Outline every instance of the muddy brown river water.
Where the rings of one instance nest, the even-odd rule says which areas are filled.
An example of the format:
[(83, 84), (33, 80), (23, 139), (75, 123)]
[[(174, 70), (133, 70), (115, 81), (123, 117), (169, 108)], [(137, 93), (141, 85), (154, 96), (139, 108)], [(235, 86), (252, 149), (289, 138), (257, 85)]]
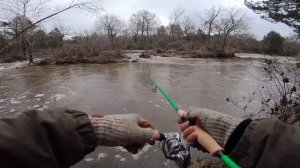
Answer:
[[(262, 65), (262, 60), (256, 59), (229, 59), (225, 60), (215, 59), (193, 59), (171, 58), (154, 57), (149, 59), (141, 59), (138, 63), (92, 64), (33, 66), (27, 66), (23, 68), (7, 68), (4, 64), (0, 65), (0, 117), (13, 117), (22, 112), (29, 109), (36, 109), (41, 111), (53, 107), (63, 107), (82, 110), (90, 114), (97, 112), (104, 114), (134, 113), (139, 114), (153, 123), (153, 125), (163, 132), (179, 131), (176, 121), (177, 117), (170, 106), (159, 93), (152, 93), (151, 80), (157, 80), (177, 103), (185, 109), (200, 107), (210, 108), (235, 116), (244, 115), (236, 107), (226, 102), (226, 98), (230, 96), (238, 99), (249, 94), (260, 85), (259, 80), (264, 77), (256, 70)], [(151, 146), (146, 146), (137, 155), (132, 155), (120, 148), (107, 148), (101, 147), (74, 166), (74, 168), (89, 167), (93, 168), (104, 167), (141, 167), (145, 168), (160, 167), (176, 167), (174, 163), (165, 159), (158, 144)], [(192, 159), (209, 156), (193, 150)], [(249, 109), (255, 111), (259, 102), (255, 102)]]

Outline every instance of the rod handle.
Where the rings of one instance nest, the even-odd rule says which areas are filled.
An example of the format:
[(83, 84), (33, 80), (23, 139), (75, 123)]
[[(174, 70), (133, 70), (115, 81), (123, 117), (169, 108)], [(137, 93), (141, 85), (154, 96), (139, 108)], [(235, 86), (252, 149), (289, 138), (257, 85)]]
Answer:
[(197, 138), (198, 143), (203, 147), (211, 154), (213, 155), (216, 152), (221, 150), (225, 150), (213, 139), (214, 138), (202, 129), (199, 127), (195, 125), (194, 128), (197, 135), (198, 135)]

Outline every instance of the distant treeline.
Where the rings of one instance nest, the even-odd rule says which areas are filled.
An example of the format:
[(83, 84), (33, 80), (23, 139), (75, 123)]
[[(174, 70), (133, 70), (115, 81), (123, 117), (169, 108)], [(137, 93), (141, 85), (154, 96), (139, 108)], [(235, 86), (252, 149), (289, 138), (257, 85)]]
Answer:
[(290, 37), (282, 37), (279, 33), (272, 31), (265, 35), (263, 40), (258, 40), (252, 35), (248, 33), (248, 29), (249, 25), (246, 14), (239, 8), (224, 8), (220, 6), (213, 6), (198, 16), (189, 16), (182, 8), (176, 8), (170, 16), (168, 25), (162, 25), (158, 16), (146, 10), (141, 10), (133, 14), (128, 21), (124, 21), (118, 16), (110, 14), (104, 14), (98, 17), (96, 21), (94, 32), (77, 33), (71, 33), (70, 30), (61, 24), (48, 33), (42, 27), (37, 25), (23, 33), (19, 35), (26, 26), (33, 24), (29, 18), (22, 16), (17, 16), (10, 20), (1, 22), (0, 35), (0, 49), (10, 44), (8, 48), (1, 54), (1, 58), (7, 61), (36, 57), (43, 57), (43, 55), (54, 55), (59, 51), (70, 50), (74, 51), (78, 50), (82, 53), (90, 54), (97, 53), (101, 50), (148, 49), (175, 50), (191, 50), (203, 48), (209, 48), (214, 50), (228, 52), (228, 53), (243, 52), (290, 56), (295, 56), (299, 54), (300, 44), (298, 36)]

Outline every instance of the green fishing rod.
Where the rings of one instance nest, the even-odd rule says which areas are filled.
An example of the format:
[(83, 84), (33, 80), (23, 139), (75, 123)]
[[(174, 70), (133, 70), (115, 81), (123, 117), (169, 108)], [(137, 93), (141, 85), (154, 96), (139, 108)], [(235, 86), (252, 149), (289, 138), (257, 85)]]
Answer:
[[(235, 163), (229, 156), (224, 154), (223, 152), (223, 148), (218, 145), (214, 139), (208, 134), (201, 129), (196, 129), (197, 133), (200, 133), (204, 135), (206, 137), (201, 140), (207, 139), (207, 141), (205, 142), (201, 142), (201, 144), (204, 148), (205, 146), (209, 152), (215, 156), (219, 157), (228, 168), (240, 168), (240, 166)], [(167, 99), (170, 104), (177, 113), (180, 109), (179, 107), (174, 101), (167, 93), (159, 84), (157, 81), (153, 81), (152, 83), (155, 87), (154, 89), (156, 92), (157, 88), (166, 100)], [(213, 150), (216, 149), (218, 150)]]

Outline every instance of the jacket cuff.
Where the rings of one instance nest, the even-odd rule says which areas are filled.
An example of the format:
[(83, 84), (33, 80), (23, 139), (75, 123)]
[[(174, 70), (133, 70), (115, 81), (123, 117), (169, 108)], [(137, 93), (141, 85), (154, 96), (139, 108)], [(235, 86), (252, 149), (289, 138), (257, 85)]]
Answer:
[(225, 154), (230, 154), (235, 147), (237, 143), (238, 143), (244, 132), (249, 125), (252, 121), (252, 119), (247, 119), (243, 121), (234, 129), (234, 130), (229, 137), (226, 143), (224, 148), (225, 152)]
[(88, 154), (94, 151), (97, 145), (97, 138), (96, 134), (87, 114), (79, 111), (73, 110), (66, 110), (66, 112), (70, 114), (77, 122), (77, 131), (81, 138), (81, 140), (85, 147), (85, 154)]

